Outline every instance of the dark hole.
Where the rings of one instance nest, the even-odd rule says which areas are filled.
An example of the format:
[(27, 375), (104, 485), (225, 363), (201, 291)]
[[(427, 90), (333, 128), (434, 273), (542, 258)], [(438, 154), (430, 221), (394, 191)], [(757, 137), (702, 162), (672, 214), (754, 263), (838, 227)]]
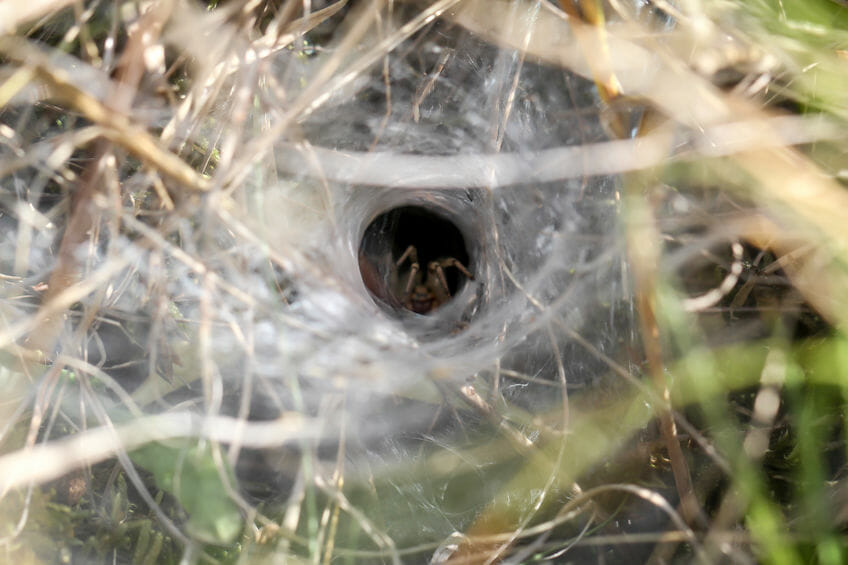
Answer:
[[(427, 282), (427, 265), (432, 261), (448, 258), (454, 258), (471, 271), (472, 267), (463, 235), (457, 226), (450, 220), (424, 207), (418, 206), (404, 206), (392, 209), (377, 216), (365, 230), (359, 249), (359, 261), (362, 278), (369, 291), (377, 300), (394, 308), (403, 308), (406, 299), (405, 286), (410, 277), (411, 261), (407, 259), (397, 267), (397, 262), (410, 246), (415, 246), (420, 267), (419, 283)], [(455, 296), (468, 279), (457, 268), (448, 266), (443, 269), (450, 297)], [(435, 304), (433, 310), (439, 305)]]

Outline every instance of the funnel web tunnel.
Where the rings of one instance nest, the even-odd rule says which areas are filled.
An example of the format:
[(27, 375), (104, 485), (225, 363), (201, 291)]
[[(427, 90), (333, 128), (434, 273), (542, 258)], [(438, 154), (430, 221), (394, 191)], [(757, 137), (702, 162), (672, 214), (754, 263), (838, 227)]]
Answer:
[(469, 280), (473, 279), (472, 265), (462, 232), (452, 221), (422, 206), (402, 206), (381, 213), (368, 225), (362, 238), (359, 253), (360, 270), (366, 287), (371, 295), (379, 304), (409, 310), (419, 314), (427, 314), (448, 303)]

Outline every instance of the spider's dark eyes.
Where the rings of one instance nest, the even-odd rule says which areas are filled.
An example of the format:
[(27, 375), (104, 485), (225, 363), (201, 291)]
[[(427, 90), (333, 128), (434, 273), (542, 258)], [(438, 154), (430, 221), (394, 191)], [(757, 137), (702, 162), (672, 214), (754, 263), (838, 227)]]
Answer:
[[(446, 258), (454, 258), (464, 265), (472, 264), (463, 234), (456, 224), (447, 217), (427, 207), (408, 205), (390, 209), (380, 214), (366, 227), (359, 248), (360, 271), (365, 284), (372, 296), (381, 302), (396, 308), (402, 306), (404, 299), (397, 287), (397, 279), (408, 275), (411, 264), (408, 260), (397, 267), (397, 262), (411, 245), (415, 247), (422, 278), (426, 278), (429, 271), (434, 270), (431, 262)], [(453, 267), (444, 271), (451, 297), (458, 292), (467, 279)]]

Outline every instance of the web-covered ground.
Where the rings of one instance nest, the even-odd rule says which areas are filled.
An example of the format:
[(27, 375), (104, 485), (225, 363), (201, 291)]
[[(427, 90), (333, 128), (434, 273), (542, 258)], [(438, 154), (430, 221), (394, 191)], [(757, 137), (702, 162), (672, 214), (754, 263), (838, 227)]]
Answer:
[(0, 423), (0, 538), (4, 559), (28, 562), (320, 562), (373, 563), (676, 562), (837, 562), (844, 557), (844, 339), (845, 205), (846, 9), (828, 0), (792, 11), (763, 0), (741, 8), (710, 2), (440, 0), (436, 2), (63, 3), (0, 9), (0, 212)]

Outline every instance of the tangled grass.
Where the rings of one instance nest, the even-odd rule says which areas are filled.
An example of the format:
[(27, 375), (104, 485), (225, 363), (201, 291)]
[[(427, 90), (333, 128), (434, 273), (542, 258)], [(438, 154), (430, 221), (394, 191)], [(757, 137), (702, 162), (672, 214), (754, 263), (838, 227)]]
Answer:
[[(0, 554), (6, 563), (227, 563), (515, 563), (606, 562), (842, 563), (846, 558), (846, 455), (848, 232), (846, 133), (848, 104), (848, 8), (837, 0), (611, 0), (133, 1), (8, 0), (0, 5), (0, 384)], [(409, 310), (411, 292), (423, 292), (424, 315)], [(445, 261), (443, 277), (426, 265), (455, 258), (469, 274)], [(416, 247), (421, 271), (413, 271), (408, 246)]]

